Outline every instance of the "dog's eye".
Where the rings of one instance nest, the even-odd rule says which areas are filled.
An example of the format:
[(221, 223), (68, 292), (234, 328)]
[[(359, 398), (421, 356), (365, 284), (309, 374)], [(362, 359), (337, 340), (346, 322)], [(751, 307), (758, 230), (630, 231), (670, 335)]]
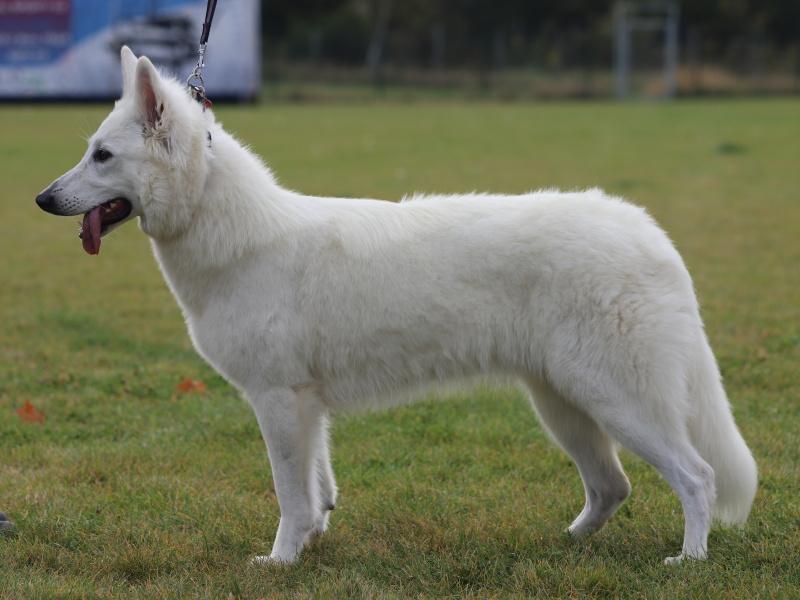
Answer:
[(99, 162), (104, 162), (108, 160), (113, 156), (112, 153), (102, 148), (100, 148), (94, 152), (92, 157), (94, 161)]

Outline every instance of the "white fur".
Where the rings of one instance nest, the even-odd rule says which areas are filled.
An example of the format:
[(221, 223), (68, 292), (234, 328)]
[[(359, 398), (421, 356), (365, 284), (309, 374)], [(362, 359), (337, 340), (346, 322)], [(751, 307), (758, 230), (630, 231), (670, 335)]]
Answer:
[[(60, 181), (64, 213), (82, 213), (110, 197), (124, 196), (132, 202), (167, 281), (183, 311), (197, 352), (245, 394), (254, 409), (269, 451), (282, 516), (269, 560), (292, 562), (310, 538), (325, 531), (337, 493), (328, 452), (327, 427), (329, 412), (401, 402), (424, 385), (490, 374), (516, 377), (528, 386), (535, 409), (556, 442), (573, 458), (585, 483), (586, 505), (569, 529), (576, 536), (599, 530), (631, 490), (616, 454), (619, 442), (655, 466), (678, 494), (684, 509), (685, 535), (681, 557), (704, 558), (712, 514), (731, 524), (745, 522), (756, 490), (756, 464), (735, 425), (703, 327), (689, 274), (669, 239), (645, 211), (596, 190), (571, 193), (544, 191), (517, 196), (479, 195), (413, 197), (401, 203), (303, 196), (280, 187), (265, 166), (192, 101), (178, 83), (162, 79), (145, 57), (138, 60), (124, 48), (125, 94), (95, 135), (82, 162)], [(115, 158), (102, 168), (91, 164), (91, 151), (100, 143), (110, 146)]]

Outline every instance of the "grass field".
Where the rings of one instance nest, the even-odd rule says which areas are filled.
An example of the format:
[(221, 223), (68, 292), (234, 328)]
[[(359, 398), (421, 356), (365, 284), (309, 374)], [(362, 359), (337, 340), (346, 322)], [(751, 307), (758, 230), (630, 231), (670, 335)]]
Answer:
[[(266, 158), (285, 185), (310, 193), (398, 198), (414, 190), (522, 192), (534, 188), (600, 186), (648, 207), (675, 240), (691, 270), (738, 422), (759, 463), (761, 484), (749, 525), (741, 532), (712, 530), (709, 561), (667, 568), (660, 561), (681, 547), (682, 519), (678, 500), (653, 470), (627, 452), (622, 457), (635, 491), (605, 530), (580, 544), (562, 532), (582, 506), (582, 486), (572, 463), (548, 441), (519, 392), (484, 389), (440, 403), (432, 400), (388, 412), (339, 418), (333, 430), (334, 463), (341, 491), (330, 531), (290, 568), (266, 569), (247, 566), (251, 554), (268, 552), (279, 517), (265, 450), (249, 407), (193, 353), (177, 308), (160, 277), (144, 235), (132, 224), (106, 238), (99, 258), (82, 253), (75, 220), (47, 216), (33, 205), (34, 194), (78, 160), (107, 107), (0, 107), (0, 252), (0, 507), (17, 522), (18, 534), (0, 538), (0, 598), (103, 597), (157, 598), (298, 597), (364, 598), (475, 597), (800, 598), (800, 113), (800, 100), (661, 103), (657, 104), (500, 104), (437, 102), (404, 105), (223, 107), (217, 112), (226, 125)], [(43, 425), (23, 422), (14, 411), (28, 401), (47, 415)], [(205, 394), (178, 394), (175, 385), (186, 376), (206, 383)]]

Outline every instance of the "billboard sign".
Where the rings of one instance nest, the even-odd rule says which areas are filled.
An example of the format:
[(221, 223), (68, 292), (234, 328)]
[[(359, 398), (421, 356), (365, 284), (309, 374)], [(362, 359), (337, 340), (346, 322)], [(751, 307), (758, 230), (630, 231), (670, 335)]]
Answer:
[[(87, 99), (117, 97), (121, 89), (119, 48), (126, 44), (138, 55), (146, 55), (161, 68), (181, 79), (187, 78), (197, 58), (197, 48), (207, 0), (0, 0), (0, 98)], [(257, 96), (260, 86), (259, 0), (224, 0), (218, 3), (206, 56), (207, 67), (204, 72), (209, 96), (213, 98), (251, 98)]]

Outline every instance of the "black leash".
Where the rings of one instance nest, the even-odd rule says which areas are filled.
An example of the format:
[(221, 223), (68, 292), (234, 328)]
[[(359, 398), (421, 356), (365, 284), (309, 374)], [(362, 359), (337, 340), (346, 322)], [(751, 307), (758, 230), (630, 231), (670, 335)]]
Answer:
[(206, 97), (202, 71), (205, 66), (204, 60), (206, 48), (217, 3), (217, 0), (208, 0), (204, 23), (203, 23), (198, 52), (198, 61), (188, 79), (187, 84), (194, 99), (202, 105), (204, 109), (212, 107), (212, 102)]
[(208, 0), (207, 8), (205, 18), (202, 29), (200, 44), (204, 46), (207, 43), (216, 7), (217, 0)]

